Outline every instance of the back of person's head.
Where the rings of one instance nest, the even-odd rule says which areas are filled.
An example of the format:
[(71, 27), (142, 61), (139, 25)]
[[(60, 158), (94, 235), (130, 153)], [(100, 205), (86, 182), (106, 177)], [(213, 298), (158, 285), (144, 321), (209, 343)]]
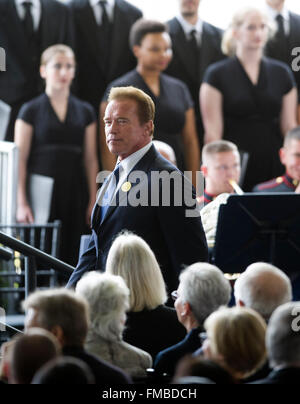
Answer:
[(52, 332), (58, 327), (60, 328), (63, 333), (63, 345), (83, 346), (88, 330), (88, 320), (89, 316), (88, 311), (88, 303), (81, 297), (76, 295), (74, 291), (63, 289), (51, 289), (44, 291), (37, 291), (30, 295), (23, 303), (23, 308), (27, 313), (34, 312), (34, 316), (33, 325), (30, 321), (26, 323), (26, 327), (37, 326)]
[(92, 271), (86, 274), (77, 284), (76, 289), (76, 293), (85, 298), (89, 304), (90, 314), (90, 327), (93, 331), (95, 333), (107, 340), (121, 340), (125, 324), (126, 314), (125, 314), (129, 307), (129, 290), (125, 282), (122, 277), (106, 273), (101, 273)]
[(35, 373), (46, 363), (60, 354), (60, 346), (53, 334), (43, 329), (37, 328), (29, 329), (26, 334), (17, 337), (12, 347), (10, 383), (15, 384), (30, 384)]
[[(236, 378), (241, 379), (247, 377), (253, 373), (264, 363), (266, 356), (265, 340), (266, 324), (262, 317), (258, 313), (251, 309), (239, 307), (221, 308), (210, 315), (207, 319), (204, 324), (207, 334), (207, 340), (209, 344), (210, 359), (216, 360)], [(204, 352), (207, 345), (204, 342)]]
[(106, 265), (106, 272), (121, 276), (125, 281), (130, 291), (130, 311), (141, 311), (144, 309), (153, 309), (165, 303), (167, 299), (166, 289), (163, 277), (157, 261), (153, 252), (147, 243), (140, 237), (129, 232), (124, 232), (115, 239), (109, 252)]
[(164, 142), (158, 140), (154, 140), (153, 143), (153, 144), (158, 152), (165, 158), (173, 164), (175, 165), (177, 164), (176, 157), (174, 150), (170, 145)]
[(207, 165), (212, 158), (217, 154), (222, 153), (234, 152), (239, 153), (237, 146), (233, 143), (229, 141), (223, 140), (219, 140), (207, 144), (203, 147), (202, 152), (202, 163), (203, 165)]
[(62, 44), (55, 44), (45, 49), (41, 56), (41, 60), (40, 62), (41, 66), (46, 66), (53, 58), (54, 57), (59, 54), (65, 55), (72, 58), (75, 63), (75, 55), (73, 50), (69, 46)]
[(287, 303), (277, 308), (272, 315), (269, 322), (266, 337), (266, 344), (271, 367), (300, 367), (300, 315), (300, 301)]
[(229, 303), (231, 295), (231, 285), (222, 272), (216, 267), (207, 263), (195, 263), (184, 270), (180, 275), (180, 295), (181, 301), (189, 303), (193, 314), (200, 326), (204, 321), (209, 315), (220, 307)]
[(131, 49), (135, 46), (140, 46), (142, 41), (144, 37), (148, 34), (162, 33), (167, 32), (167, 25), (162, 22), (154, 20), (150, 20), (142, 18), (141, 18), (134, 23), (131, 28), (129, 38), (129, 42)]
[(235, 283), (234, 291), (236, 303), (251, 308), (259, 313), (267, 321), (268, 321), (273, 311), (279, 306), (292, 300), (292, 289), (291, 282), (285, 273), (273, 265), (266, 263), (254, 263), (247, 268), (246, 271), (241, 274)]
[(64, 356), (64, 357), (57, 358), (45, 364), (35, 375), (33, 379), (31, 384), (60, 384), (67, 385), (72, 384), (76, 385), (89, 384), (95, 384), (95, 379), (91, 370), (86, 363), (76, 358)]
[(225, 32), (223, 36), (222, 45), (221, 45), (223, 53), (227, 56), (234, 56), (236, 53), (236, 41), (234, 33), (237, 29), (239, 29), (250, 15), (259, 15), (264, 21), (268, 28), (268, 35), (270, 39), (275, 33), (275, 25), (273, 21), (269, 19), (265, 11), (259, 8), (251, 6), (247, 6), (238, 10), (234, 13), (230, 24), (228, 28)]
[(206, 359), (200, 356), (194, 357), (189, 355), (181, 359), (178, 364), (176, 368), (176, 372), (172, 382), (181, 384), (183, 382), (189, 377), (195, 377), (202, 378), (202, 384), (205, 384), (205, 380), (212, 383), (217, 384), (234, 384), (234, 380), (228, 372), (216, 362)]

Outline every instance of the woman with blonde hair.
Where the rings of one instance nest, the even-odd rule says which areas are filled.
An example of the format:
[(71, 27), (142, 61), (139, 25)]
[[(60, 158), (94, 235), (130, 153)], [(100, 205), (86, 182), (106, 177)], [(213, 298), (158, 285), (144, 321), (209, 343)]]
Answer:
[(33, 223), (35, 219), (27, 192), (27, 184), (31, 173), (53, 178), (54, 183), (49, 217), (49, 221), (61, 220), (62, 224), (61, 247), (61, 258), (71, 264), (77, 262), (80, 236), (85, 233), (96, 197), (97, 188), (96, 179), (98, 168), (96, 149), (96, 117), (92, 106), (69, 93), (75, 74), (76, 63), (73, 50), (67, 46), (59, 44), (50, 47), (43, 52), (41, 59), (40, 73), (46, 84), (46, 88), (44, 93), (23, 105), (19, 113), (15, 128), (15, 142), (19, 148), (19, 177), (17, 207), (17, 221), (23, 223)]
[(154, 357), (161, 350), (180, 341), (185, 336), (185, 331), (178, 321), (175, 310), (166, 306), (167, 296), (166, 288), (160, 268), (153, 252), (147, 243), (141, 238), (129, 232), (125, 232), (117, 237), (114, 241), (109, 252), (106, 265), (106, 272), (112, 274), (121, 276), (125, 281), (130, 291), (130, 304), (124, 336), (124, 340), (150, 353)]
[(206, 331), (207, 337), (203, 345), (204, 357), (216, 362), (226, 369), (237, 382), (241, 381), (252, 374), (262, 366), (266, 359), (266, 351), (265, 342), (266, 324), (264, 320), (258, 313), (251, 309), (238, 307), (229, 308), (223, 307), (211, 314), (204, 323), (204, 327)]
[(224, 36), (223, 45), (223, 50), (229, 57), (223, 61), (211, 65), (207, 70), (200, 91), (200, 104), (205, 130), (205, 144), (223, 138), (236, 144), (240, 150), (249, 153), (249, 161), (243, 186), (246, 191), (250, 191), (258, 183), (264, 182), (281, 174), (282, 170), (278, 154), (285, 133), (297, 125), (296, 115), (297, 109), (297, 91), (294, 78), (288, 66), (283, 63), (263, 56), (264, 48), (272, 31), (267, 18), (261, 10), (251, 7), (247, 7), (237, 12), (234, 16), (231, 24)]

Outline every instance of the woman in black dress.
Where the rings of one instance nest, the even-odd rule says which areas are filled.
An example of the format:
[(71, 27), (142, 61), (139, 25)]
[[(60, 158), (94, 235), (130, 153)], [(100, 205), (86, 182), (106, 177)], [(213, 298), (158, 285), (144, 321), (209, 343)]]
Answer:
[[(137, 59), (137, 68), (112, 82), (108, 87), (100, 108), (100, 123), (101, 125), (107, 103), (106, 100), (112, 87), (134, 86), (142, 90), (152, 98), (155, 104), (156, 110), (154, 125), (155, 125), (154, 138), (170, 145), (175, 150), (177, 165), (180, 169), (194, 172), (200, 169), (200, 152), (196, 129), (193, 102), (187, 86), (181, 81), (162, 73), (167, 67), (172, 57), (171, 40), (164, 23), (141, 19), (136, 22), (132, 27), (130, 35), (130, 41), (133, 52)], [(103, 167), (111, 170), (115, 164), (106, 146), (104, 129), (102, 124), (101, 137), (101, 152)]]
[(205, 129), (205, 143), (223, 138), (236, 143), (240, 150), (249, 153), (249, 160), (243, 188), (249, 192), (255, 185), (280, 175), (283, 169), (280, 163), (278, 152), (282, 144), (284, 133), (296, 126), (297, 92), (293, 76), (288, 66), (282, 63), (269, 58), (263, 57), (263, 51), (270, 31), (267, 18), (262, 12), (254, 8), (247, 8), (237, 13), (234, 17), (230, 29), (225, 33), (222, 50), (232, 57), (212, 65), (207, 70), (200, 91), (200, 103)]
[(19, 177), (18, 192), (17, 221), (24, 223), (34, 223), (33, 213), (29, 204), (27, 192), (27, 181), (30, 174), (37, 174), (53, 178), (54, 183), (49, 221), (62, 220), (61, 259), (71, 264), (75, 264), (77, 260), (80, 235), (85, 232), (96, 197), (97, 188), (96, 181), (98, 166), (96, 151), (96, 118), (93, 108), (87, 103), (81, 101), (70, 94), (70, 88), (75, 72), (75, 60), (73, 50), (63, 45), (54, 45), (43, 52), (41, 63), (41, 75), (46, 81), (46, 92), (22, 106), (19, 114), (15, 129), (15, 142), (19, 148)]

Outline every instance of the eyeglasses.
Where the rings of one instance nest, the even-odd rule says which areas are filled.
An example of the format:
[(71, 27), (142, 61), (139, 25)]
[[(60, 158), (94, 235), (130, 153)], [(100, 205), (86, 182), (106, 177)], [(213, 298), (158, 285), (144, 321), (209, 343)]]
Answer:
[(174, 290), (171, 294), (172, 299), (175, 301), (177, 300), (179, 296), (178, 297), (178, 293), (176, 289), (175, 292)]

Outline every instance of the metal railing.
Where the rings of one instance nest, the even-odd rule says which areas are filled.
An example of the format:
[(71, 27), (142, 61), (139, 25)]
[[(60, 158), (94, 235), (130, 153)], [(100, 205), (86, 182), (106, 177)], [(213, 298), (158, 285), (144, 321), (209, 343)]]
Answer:
[[(0, 232), (0, 243), (5, 247), (18, 252), (24, 256), (25, 262), (25, 269), (24, 273), (25, 279), (25, 295), (26, 297), (36, 289), (37, 269), (37, 263), (41, 263), (45, 264), (49, 266), (59, 273), (64, 274), (70, 276), (74, 269), (71, 265), (67, 264), (52, 256), (29, 244), (24, 242), (1, 231)], [(5, 250), (6, 254), (7, 259), (8, 258), (8, 254), (12, 255), (9, 251)], [(2, 251), (3, 255), (5, 253)]]

